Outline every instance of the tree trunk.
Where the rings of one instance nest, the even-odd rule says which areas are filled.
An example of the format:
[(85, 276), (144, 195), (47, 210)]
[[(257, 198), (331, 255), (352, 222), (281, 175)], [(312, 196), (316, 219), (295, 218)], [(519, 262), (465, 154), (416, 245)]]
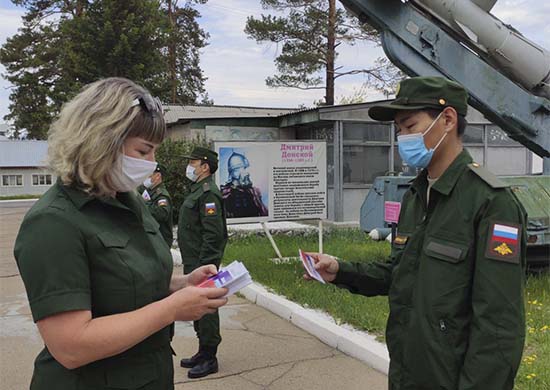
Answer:
[(173, 5), (172, 0), (168, 0), (168, 15), (170, 26), (170, 34), (168, 48), (168, 56), (170, 76), (171, 96), (171, 103), (174, 104), (177, 102), (177, 86), (176, 63), (176, 38), (175, 40), (176, 31), (174, 18), (173, 11)]
[(326, 92), (325, 101), (326, 105), (334, 105), (334, 79), (335, 57), (335, 41), (336, 7), (335, 0), (329, 0), (329, 9), (328, 26), (327, 37), (326, 80)]

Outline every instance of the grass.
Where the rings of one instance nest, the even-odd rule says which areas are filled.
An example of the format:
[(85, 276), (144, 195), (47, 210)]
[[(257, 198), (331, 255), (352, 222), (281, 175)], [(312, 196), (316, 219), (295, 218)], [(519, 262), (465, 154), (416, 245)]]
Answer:
[[(328, 313), (339, 323), (345, 322), (359, 329), (366, 330), (382, 338), (388, 314), (387, 297), (377, 297), (366, 299), (359, 295), (354, 295), (332, 285), (324, 285), (303, 280), (303, 269), (301, 263), (297, 261), (280, 264), (276, 264), (266, 260), (276, 256), (267, 238), (260, 236), (249, 236), (236, 240), (231, 239), (225, 253), (225, 262), (238, 259), (244, 263), (255, 281), (271, 288), (277, 293), (285, 296), (289, 299), (304, 306), (322, 310)], [(389, 255), (389, 245), (375, 242), (365, 245), (365, 234), (356, 229), (333, 230), (324, 237), (324, 251), (333, 255), (351, 260), (360, 261), (365, 258), (383, 260)], [(299, 236), (274, 235), (275, 239), (283, 257), (296, 257), (299, 249), (317, 252), (317, 235)]]
[(17, 200), (32, 199), (36, 199), (40, 198), (40, 195), (14, 195), (10, 196), (0, 196), (0, 200)]
[(525, 308), (526, 310), (526, 322), (527, 328), (526, 335), (526, 347), (525, 347), (521, 365), (516, 380), (516, 390), (529, 390), (550, 389), (550, 275), (545, 275), (532, 276), (527, 279)]
[[(386, 322), (389, 310), (387, 297), (374, 297), (368, 298), (350, 293), (334, 286), (302, 280), (303, 269), (299, 261), (277, 264), (267, 260), (276, 256), (266, 236), (253, 235), (245, 237), (232, 237), (225, 251), (224, 264), (236, 259), (243, 261), (255, 281), (270, 288), (275, 292), (303, 306), (322, 310), (329, 314), (339, 323), (346, 323), (375, 335), (383, 341)], [(521, 366), (516, 379), (515, 390), (531, 390), (550, 389), (550, 274), (528, 276), (526, 285), (525, 302), (527, 325), (527, 338)], [(390, 248), (388, 242), (376, 242), (369, 240), (366, 235), (357, 229), (336, 229), (324, 234), (324, 252), (352, 261), (362, 262), (369, 261), (384, 261), (389, 254)], [(293, 236), (281, 234), (273, 236), (284, 257), (296, 257), (299, 248), (308, 251), (317, 251), (317, 235)]]

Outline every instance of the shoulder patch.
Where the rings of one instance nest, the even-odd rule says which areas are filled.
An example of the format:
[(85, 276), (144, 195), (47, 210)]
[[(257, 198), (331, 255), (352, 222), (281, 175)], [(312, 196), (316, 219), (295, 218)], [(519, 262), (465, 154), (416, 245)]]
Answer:
[(489, 225), (488, 240), (485, 256), (490, 259), (513, 263), (520, 263), (520, 247), (521, 225), (506, 223), (493, 222)]
[(479, 164), (477, 163), (472, 163), (468, 165), (469, 169), (477, 175), (490, 186), (495, 189), (502, 188), (506, 188), (510, 186), (492, 173)]
[(208, 182), (204, 182), (202, 188), (203, 186), (203, 191), (206, 192), (210, 191), (210, 184)]
[(213, 216), (217, 215), (217, 210), (216, 203), (212, 202), (213, 203), (205, 203), (205, 214), (208, 216)]
[(163, 198), (158, 200), (157, 205), (161, 207), (167, 207), (168, 205), (168, 200), (165, 198)]

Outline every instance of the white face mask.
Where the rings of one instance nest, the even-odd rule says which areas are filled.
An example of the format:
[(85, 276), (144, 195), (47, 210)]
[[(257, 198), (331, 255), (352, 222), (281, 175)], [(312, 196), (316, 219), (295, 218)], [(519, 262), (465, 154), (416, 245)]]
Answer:
[(112, 174), (112, 179), (115, 185), (117, 192), (127, 192), (136, 189), (146, 179), (153, 174), (157, 166), (157, 163), (146, 160), (130, 157), (124, 154), (121, 154)]
[(189, 164), (186, 169), (186, 177), (193, 182), (195, 182), (196, 181), (198, 177), (196, 174), (195, 168)]
[(153, 184), (151, 179), (149, 176), (143, 183), (143, 185), (147, 188), (151, 188)]

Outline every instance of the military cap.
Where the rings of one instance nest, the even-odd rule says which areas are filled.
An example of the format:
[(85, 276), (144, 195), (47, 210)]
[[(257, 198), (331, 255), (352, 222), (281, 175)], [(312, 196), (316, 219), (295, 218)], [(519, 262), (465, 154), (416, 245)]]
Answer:
[(399, 110), (441, 109), (448, 107), (452, 107), (461, 115), (466, 115), (468, 106), (468, 94), (464, 87), (457, 83), (442, 77), (416, 77), (404, 80), (397, 86), (396, 99), (388, 103), (383, 103), (372, 106), (369, 110), (369, 116), (374, 119), (380, 121), (392, 121)]
[(202, 147), (195, 147), (189, 155), (183, 157), (192, 160), (200, 160), (205, 162), (214, 163), (217, 167), (218, 161), (218, 154), (215, 152), (209, 149)]
[(161, 175), (165, 175), (166, 171), (165, 167), (159, 163), (157, 163), (157, 165), (155, 169), (155, 172), (159, 172)]

